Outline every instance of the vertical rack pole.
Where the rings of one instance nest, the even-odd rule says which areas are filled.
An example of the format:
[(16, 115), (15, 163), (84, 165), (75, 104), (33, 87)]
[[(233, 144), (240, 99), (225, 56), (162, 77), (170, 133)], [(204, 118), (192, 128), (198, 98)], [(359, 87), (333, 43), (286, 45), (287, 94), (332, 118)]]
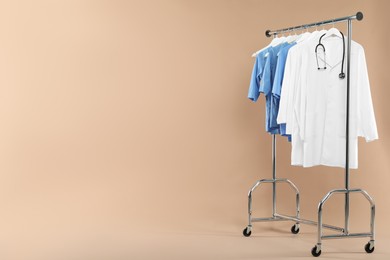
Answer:
[(350, 196), (349, 189), (349, 179), (350, 175), (349, 162), (349, 133), (350, 99), (350, 62), (351, 54), (352, 24), (352, 20), (348, 18), (348, 27), (347, 50), (347, 86), (346, 109), (346, 153), (345, 176), (345, 187), (346, 191), (345, 196), (345, 223), (344, 234), (348, 235), (349, 231), (349, 194)]
[[(272, 136), (272, 174), (273, 184), (272, 183), (273, 190), (273, 194), (272, 192), (273, 197), (272, 214), (273, 217), (275, 217), (276, 211), (276, 136), (274, 133)], [(276, 35), (274, 34), (273, 38), (276, 38)]]
[(275, 217), (276, 209), (276, 136), (274, 133), (272, 136), (272, 166), (273, 190), (273, 201), (272, 216)]

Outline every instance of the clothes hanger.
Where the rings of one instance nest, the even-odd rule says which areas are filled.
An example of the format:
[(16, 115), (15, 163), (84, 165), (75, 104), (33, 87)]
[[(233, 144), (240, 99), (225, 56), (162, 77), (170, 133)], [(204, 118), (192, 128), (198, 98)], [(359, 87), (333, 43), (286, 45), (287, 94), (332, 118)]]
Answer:
[(291, 36), (293, 37), (289, 38), (291, 39), (286, 42), (291, 43), (297, 40), (301, 35), (297, 35), (296, 30), (294, 35)]
[(296, 40), (295, 38), (295, 42), (298, 43), (303, 41), (309, 37), (311, 36), (309, 35), (313, 34), (308, 31), (308, 27), (306, 27), (306, 32), (303, 33), (298, 36)]
[(340, 38), (344, 38), (343, 37), (341, 33), (338, 29), (334, 27), (334, 20), (333, 22), (333, 27), (329, 30), (327, 32), (324, 36), (323, 39), (327, 38), (331, 36), (336, 36)]
[(321, 26), (321, 25), (319, 25), (316, 26), (315, 28), (316, 28), (314, 32), (312, 32), (310, 36), (306, 39), (309, 40), (310, 40), (318, 36), (318, 35), (322, 35), (326, 33), (327, 31), (324, 27), (322, 23), (322, 25), (322, 30), (319, 31), (318, 28), (320, 26)]
[(259, 50), (252, 54), (252, 57), (256, 57), (258, 54), (259, 53), (268, 48), (269, 47), (274, 47), (285, 41), (286, 36), (285, 38), (284, 36), (280, 37), (276, 36), (277, 37), (273, 38), (271, 42), (265, 47)]
[(293, 37), (293, 35), (291, 35), (291, 30), (289, 30), (289, 35), (290, 36), (286, 37), (286, 42), (290, 42)]
[[(271, 45), (271, 47), (274, 47), (281, 44), (287, 42), (288, 44), (291, 39), (292, 39), (293, 35), (292, 37), (291, 33), (290, 31), (290, 35), (286, 37), (282, 37), (284, 38), (281, 37), (279, 38), (283, 38), (279, 41), (275, 43), (277, 44)], [(266, 52), (265, 57), (268, 57), (269, 53), (267, 53)]]

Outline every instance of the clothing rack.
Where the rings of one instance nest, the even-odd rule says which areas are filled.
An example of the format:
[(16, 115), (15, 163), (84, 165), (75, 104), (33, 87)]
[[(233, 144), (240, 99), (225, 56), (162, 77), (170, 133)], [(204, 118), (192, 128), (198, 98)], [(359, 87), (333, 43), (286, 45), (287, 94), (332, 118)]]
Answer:
[[(342, 22), (347, 22), (348, 30), (347, 44), (346, 75), (347, 79), (346, 112), (346, 140), (345, 179), (345, 188), (341, 189), (335, 189), (328, 192), (318, 204), (318, 220), (317, 222), (300, 218), (300, 194), (298, 189), (294, 183), (285, 178), (276, 178), (276, 135), (272, 134), (272, 179), (264, 179), (258, 180), (250, 190), (248, 194), (248, 225), (243, 231), (243, 235), (247, 237), (251, 236), (252, 226), (252, 222), (285, 221), (291, 221), (295, 222), (291, 229), (292, 234), (299, 233), (300, 223), (318, 226), (317, 243), (312, 249), (311, 254), (316, 257), (320, 256), (322, 247), (322, 240), (327, 239), (364, 237), (370, 237), (369, 241), (365, 246), (365, 252), (370, 253), (374, 252), (375, 240), (375, 204), (371, 196), (364, 189), (351, 189), (349, 183), (350, 174), (349, 157), (349, 136), (350, 106), (350, 69), (352, 30), (352, 20), (362, 21), (363, 17), (363, 13), (359, 12), (354, 15), (338, 18), (276, 30), (267, 30), (265, 33), (267, 37), (276, 36), (283, 33), (299, 30), (305, 30), (309, 28)], [(349, 197), (350, 193), (360, 193), (369, 201), (371, 208), (370, 232), (364, 233), (349, 233)], [(272, 183), (272, 217), (264, 218), (252, 218), (252, 195), (255, 189), (264, 183)], [(331, 225), (324, 224), (322, 219), (323, 207), (325, 203), (333, 194), (345, 194), (345, 216), (344, 227), (338, 227)], [(276, 208), (276, 183), (287, 183), (296, 192), (296, 216), (291, 216), (277, 213)], [(341, 234), (323, 235), (322, 228), (325, 228), (341, 232)]]

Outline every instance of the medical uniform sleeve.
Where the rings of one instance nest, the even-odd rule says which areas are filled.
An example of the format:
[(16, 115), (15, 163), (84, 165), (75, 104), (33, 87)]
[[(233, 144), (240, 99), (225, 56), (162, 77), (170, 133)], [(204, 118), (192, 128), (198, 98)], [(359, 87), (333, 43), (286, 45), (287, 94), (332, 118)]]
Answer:
[(357, 87), (358, 101), (357, 99), (358, 107), (358, 122), (359, 136), (364, 137), (367, 142), (372, 141), (378, 139), (378, 135), (377, 128), (371, 96), (370, 87), (365, 56), (364, 50), (361, 46), (358, 57), (358, 68), (357, 83)]
[(308, 77), (304, 74), (309, 72), (308, 64), (309, 50), (305, 50), (302, 54), (301, 59), (302, 57), (301, 67), (299, 75), (297, 79), (297, 89), (298, 87), (297, 95), (295, 103), (296, 113), (296, 121), (298, 125), (300, 139), (303, 141), (305, 140), (306, 121), (307, 107), (307, 81)]
[(260, 94), (259, 91), (259, 87), (260, 77), (262, 72), (262, 68), (259, 63), (259, 58), (260, 57), (256, 56), (255, 62), (253, 67), (251, 79), (249, 88), (248, 93), (248, 98), (253, 101), (256, 102)]
[(263, 94), (267, 96), (271, 91), (272, 84), (271, 75), (271, 55), (268, 55), (264, 65), (263, 76), (261, 79), (260, 84), (260, 92), (265, 93)]
[(292, 65), (291, 76), (289, 80), (290, 82), (289, 92), (288, 96), (286, 112), (286, 134), (292, 134), (294, 127), (295, 121), (295, 111), (294, 104), (295, 106), (296, 93), (298, 86), (299, 73), (303, 71), (302, 69), (301, 71), (301, 49), (302, 48), (298, 49), (294, 52), (294, 56), (292, 56)]
[(280, 101), (279, 106), (279, 110), (277, 120), (277, 124), (286, 123), (287, 103), (289, 94), (289, 90), (291, 81), (291, 73), (293, 68), (292, 65), (292, 61), (290, 53), (290, 51), (287, 55), (286, 63), (285, 64), (283, 80), (281, 90)]

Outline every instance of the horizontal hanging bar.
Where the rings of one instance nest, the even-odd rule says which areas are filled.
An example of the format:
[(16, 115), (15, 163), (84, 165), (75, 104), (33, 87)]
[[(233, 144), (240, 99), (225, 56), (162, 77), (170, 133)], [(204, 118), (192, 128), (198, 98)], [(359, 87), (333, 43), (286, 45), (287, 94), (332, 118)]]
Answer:
[(332, 19), (314, 23), (296, 26), (272, 31), (273, 30), (268, 30), (264, 33), (267, 37), (271, 37), (273, 35), (281, 34), (281, 33), (293, 31), (303, 29), (307, 29), (312, 27), (316, 27), (328, 24), (333, 24), (349, 20), (353, 20), (355, 19), (359, 21), (363, 20), (363, 13), (361, 12), (357, 12), (356, 15), (349, 16), (345, 17)]

